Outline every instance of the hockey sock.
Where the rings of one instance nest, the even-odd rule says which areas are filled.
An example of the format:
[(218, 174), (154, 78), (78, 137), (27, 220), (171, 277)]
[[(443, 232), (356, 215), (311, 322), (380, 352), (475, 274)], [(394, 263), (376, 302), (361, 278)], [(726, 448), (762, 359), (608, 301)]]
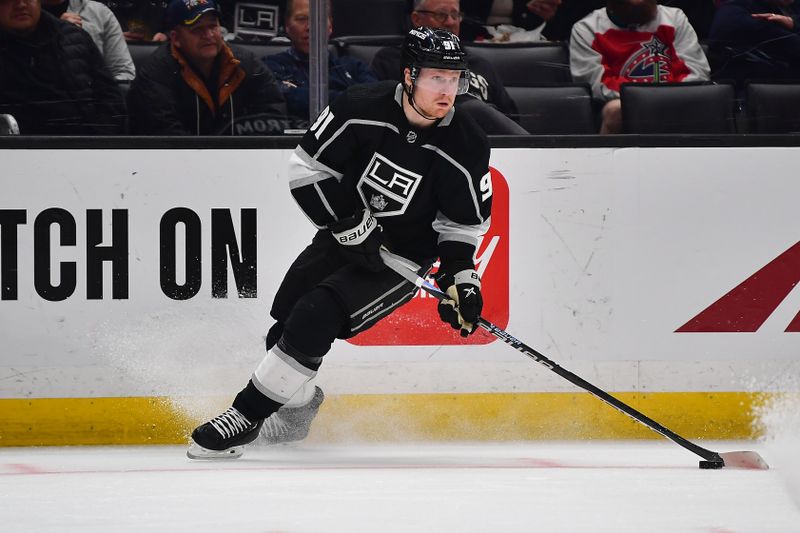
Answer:
[(315, 383), (316, 379), (314, 378), (305, 383), (285, 405), (287, 407), (297, 407), (307, 405), (314, 397), (316, 388)]
[(307, 382), (315, 377), (324, 356), (347, 320), (347, 316), (329, 290), (322, 288), (315, 288), (298, 301), (286, 322), (282, 336), (267, 353), (254, 372), (248, 385), (237, 396), (233, 405), (250, 420), (266, 418), (297, 395), (296, 402), (307, 403), (314, 394), (314, 386), (305, 387)]
[(275, 401), (261, 393), (255, 386), (251, 380), (243, 390), (238, 393), (232, 405), (251, 422), (255, 422), (268, 417), (283, 405), (279, 402)]

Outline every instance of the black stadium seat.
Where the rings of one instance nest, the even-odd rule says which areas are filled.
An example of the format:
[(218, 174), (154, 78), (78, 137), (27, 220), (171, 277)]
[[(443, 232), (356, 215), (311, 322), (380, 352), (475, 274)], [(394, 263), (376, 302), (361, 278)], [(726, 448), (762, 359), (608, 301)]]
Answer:
[(554, 84), (532, 87), (506, 87), (509, 94), (515, 102), (519, 111), (520, 125), (532, 135), (588, 135), (596, 133), (598, 129), (595, 123), (590, 87), (585, 84)]
[(567, 47), (564, 43), (537, 42), (535, 43), (517, 43), (505, 44), (483, 43), (465, 43), (465, 49), (470, 54), (479, 55), (490, 61), (501, 78), (505, 86), (533, 86), (544, 83), (571, 83), (571, 77), (569, 63), (569, 52)]
[(629, 83), (621, 86), (621, 95), (623, 126), (624, 133), (647, 134), (727, 134), (736, 132), (734, 111), (735, 107), (734, 87), (730, 84), (693, 83), (636, 84)]
[(131, 55), (134, 65), (137, 70), (145, 58), (146, 59), (150, 55), (160, 46), (165, 43), (160, 42), (128, 42), (128, 49)]
[(405, 36), (401, 35), (360, 35), (356, 36), (339, 37), (332, 39), (333, 44), (335, 45), (340, 56), (350, 56), (359, 59), (369, 65), (377, 51), (386, 46), (399, 46), (404, 42)]
[(790, 83), (773, 83), (749, 82), (746, 87), (746, 108), (748, 133), (763, 134), (777, 134), (800, 133), (800, 82)]

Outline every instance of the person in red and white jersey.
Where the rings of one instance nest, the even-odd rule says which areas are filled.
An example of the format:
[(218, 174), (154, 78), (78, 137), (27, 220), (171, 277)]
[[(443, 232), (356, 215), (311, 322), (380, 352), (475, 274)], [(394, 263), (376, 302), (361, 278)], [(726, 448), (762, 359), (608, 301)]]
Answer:
[(601, 134), (621, 133), (622, 128), (620, 86), (624, 83), (649, 83), (707, 81), (710, 76), (710, 67), (695, 32), (684, 13), (680, 9), (659, 5), (653, 0), (608, 0), (606, 7), (594, 11), (573, 26), (570, 44), (570, 67), (574, 82), (590, 84), (595, 98), (603, 102)]

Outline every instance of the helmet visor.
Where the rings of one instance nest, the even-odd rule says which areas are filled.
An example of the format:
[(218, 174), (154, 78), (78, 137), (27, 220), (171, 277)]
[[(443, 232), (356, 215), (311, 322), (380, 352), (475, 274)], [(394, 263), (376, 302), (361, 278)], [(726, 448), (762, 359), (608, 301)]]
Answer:
[(464, 94), (468, 91), (469, 85), (469, 78), (468, 71), (464, 70), (451, 70), (427, 68), (421, 68), (419, 73), (415, 81), (415, 85), (420, 89), (439, 94), (459, 95)]

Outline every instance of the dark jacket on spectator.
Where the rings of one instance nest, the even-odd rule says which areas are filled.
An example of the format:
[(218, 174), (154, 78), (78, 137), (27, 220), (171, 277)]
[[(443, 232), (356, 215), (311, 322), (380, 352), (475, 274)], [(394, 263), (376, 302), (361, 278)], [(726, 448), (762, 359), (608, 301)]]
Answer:
[(21, 134), (63, 135), (106, 134), (121, 133), (125, 119), (124, 102), (120, 91), (91, 37), (75, 25), (61, 21), (43, 11), (36, 31), (29, 35), (20, 37), (0, 31), (0, 112), (13, 114), (19, 125)]
[[(784, 7), (785, 13), (778, 7), (773, 4), (758, 0), (729, 0), (718, 7), (709, 34), (709, 52), (714, 78), (742, 81), (748, 78), (800, 78), (800, 4), (796, 3)], [(757, 13), (769, 13), (788, 14), (794, 21), (794, 30), (789, 30), (774, 22), (754, 19), (751, 15)]]
[[(263, 61), (276, 77), (286, 101), (290, 117), (308, 121), (309, 117), (309, 98), (310, 94), (309, 79), (309, 56), (293, 48), (289, 48), (287, 51), (265, 57)], [(329, 98), (331, 102), (349, 86), (378, 81), (375, 76), (364, 62), (355, 58), (349, 57), (334, 58), (329, 56)]]
[[(490, 62), (479, 56), (472, 55), (467, 58), (470, 71), (470, 85), (468, 95), (462, 95), (457, 98), (457, 102), (461, 99), (474, 97), (488, 104), (494, 105), (501, 112), (510, 116), (516, 116), (518, 112), (516, 106)], [(403, 72), (401, 47), (388, 46), (380, 49), (375, 55), (370, 66), (379, 80), (401, 80)]]
[(285, 102), (271, 72), (249, 51), (225, 44), (218, 58), (212, 77), (218, 83), (206, 83), (170, 43), (165, 43), (149, 56), (139, 69), (128, 94), (131, 134), (157, 135), (248, 135), (280, 134), (287, 127)]

